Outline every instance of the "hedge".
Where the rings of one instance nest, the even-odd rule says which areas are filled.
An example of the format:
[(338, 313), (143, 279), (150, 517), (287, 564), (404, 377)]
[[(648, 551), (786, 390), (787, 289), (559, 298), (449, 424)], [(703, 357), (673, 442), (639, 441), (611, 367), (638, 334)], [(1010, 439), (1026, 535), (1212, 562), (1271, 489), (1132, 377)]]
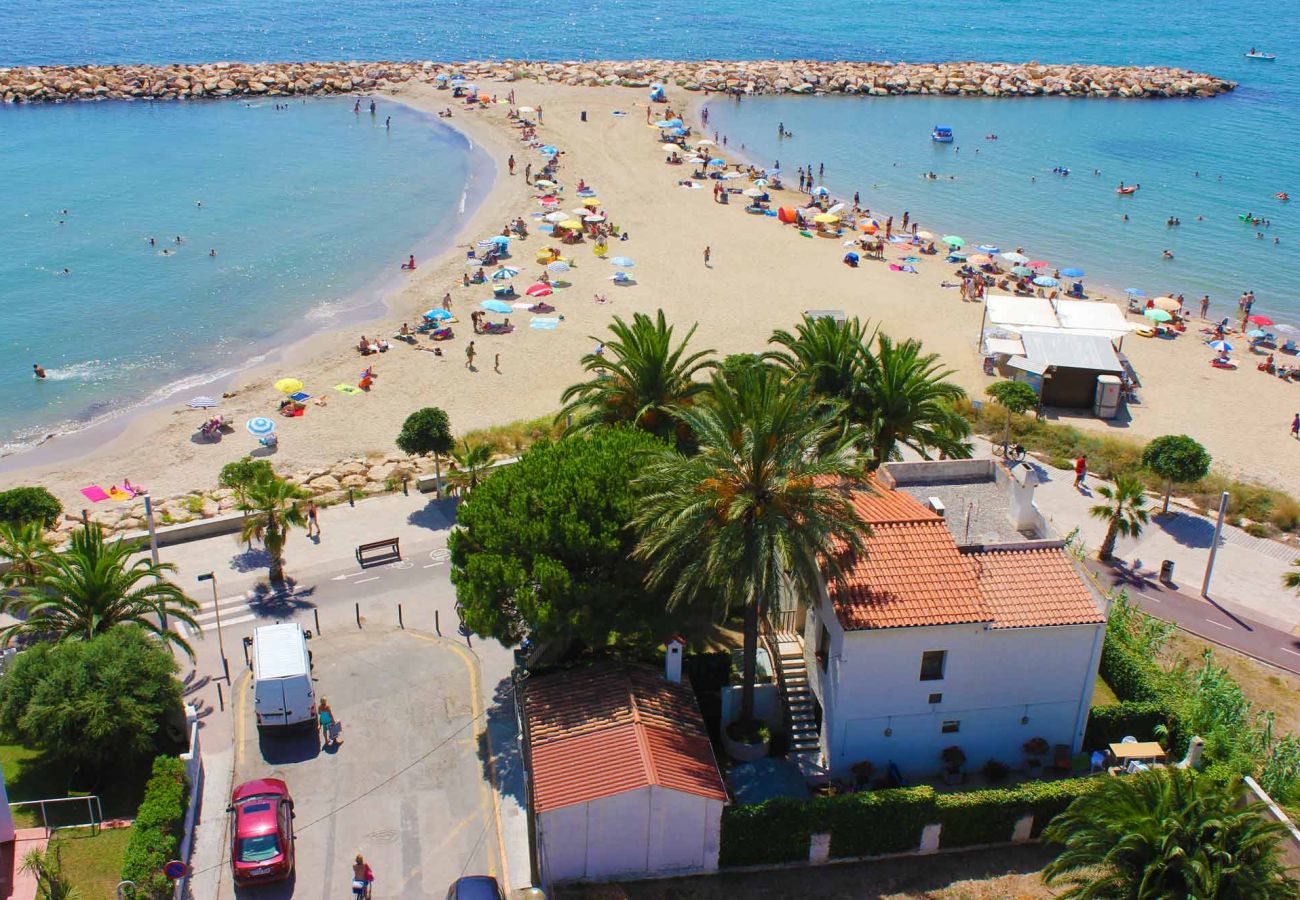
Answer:
[(1118, 704), (1091, 707), (1083, 745), (1090, 750), (1104, 750), (1109, 744), (1119, 742), (1126, 736), (1152, 736), (1159, 725), (1168, 729), (1170, 744), (1176, 744), (1179, 738), (1177, 718), (1164, 703), (1157, 701), (1124, 701)]
[(1117, 640), (1107, 639), (1104, 645), (1099, 670), (1102, 677), (1121, 701), (1151, 701), (1159, 699), (1160, 692), (1159, 685), (1162, 674), (1155, 662), (1138, 656)]
[(161, 873), (165, 862), (177, 858), (187, 805), (188, 782), (184, 763), (176, 757), (160, 756), (155, 758), (152, 771), (125, 850), (121, 878), (136, 883), (135, 897), (162, 900), (173, 895), (173, 883)]
[(1011, 841), (1016, 820), (1027, 814), (1034, 814), (1033, 837), (1076, 798), (1097, 788), (1100, 778), (1072, 778), (1054, 781), (1030, 782), (1012, 787), (938, 794), (929, 785), (842, 795), (803, 802), (781, 797), (758, 805), (729, 807), (723, 811), (720, 862), (722, 867), (807, 861), (811, 833), (829, 833), (831, 858), (866, 857), (917, 850), (926, 824), (941, 824), (940, 845), (946, 848)]
[(46, 488), (38, 486), (25, 486), (0, 491), (0, 522), (18, 525), (39, 520), (46, 529), (53, 527), (62, 512), (62, 505)]

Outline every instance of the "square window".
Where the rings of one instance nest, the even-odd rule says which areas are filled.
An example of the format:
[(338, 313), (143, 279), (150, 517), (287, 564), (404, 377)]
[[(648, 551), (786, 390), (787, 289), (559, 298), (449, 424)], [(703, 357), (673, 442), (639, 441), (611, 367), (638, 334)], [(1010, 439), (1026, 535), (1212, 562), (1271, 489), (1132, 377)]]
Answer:
[(945, 734), (958, 733), (960, 728), (960, 721), (956, 720), (948, 720), (942, 722), (941, 732)]
[(932, 704), (937, 704), (941, 703), (943, 697), (942, 693), (930, 693), (928, 699), (927, 703)]
[(920, 676), (920, 681), (943, 680), (946, 661), (946, 651), (925, 651), (922, 656)]

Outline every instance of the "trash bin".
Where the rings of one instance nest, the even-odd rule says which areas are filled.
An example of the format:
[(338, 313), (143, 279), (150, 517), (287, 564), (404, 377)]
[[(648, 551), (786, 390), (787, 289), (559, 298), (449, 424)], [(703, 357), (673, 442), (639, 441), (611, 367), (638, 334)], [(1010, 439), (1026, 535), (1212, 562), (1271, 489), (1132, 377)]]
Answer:
[(583, 123), (587, 121), (587, 112), (584, 110), (580, 112), (580, 119)]
[(1170, 560), (1164, 560), (1161, 565), (1159, 578), (1162, 583), (1168, 584), (1172, 584), (1173, 580), (1174, 566), (1174, 561)]

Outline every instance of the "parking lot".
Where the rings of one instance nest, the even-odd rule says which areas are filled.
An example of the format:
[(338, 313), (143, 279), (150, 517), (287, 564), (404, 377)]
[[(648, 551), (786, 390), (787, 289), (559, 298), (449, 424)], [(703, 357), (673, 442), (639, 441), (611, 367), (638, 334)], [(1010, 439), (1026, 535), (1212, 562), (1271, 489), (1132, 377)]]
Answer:
[(288, 883), (234, 892), (227, 871), (222, 876), (219, 897), (350, 897), (351, 863), (360, 852), (375, 871), (374, 898), (442, 897), (450, 883), (463, 874), (491, 874), (502, 878), (500, 823), (480, 743), (484, 722), (476, 660), (456, 641), (418, 632), (369, 628), (362, 631), (336, 631), (311, 640), (316, 698), (326, 698), (343, 727), (340, 747), (327, 749), (311, 734), (259, 737), (254, 718), (251, 674), (245, 669), (234, 684), (235, 784), (259, 777), (279, 777), (287, 783), (295, 801), (296, 878)]

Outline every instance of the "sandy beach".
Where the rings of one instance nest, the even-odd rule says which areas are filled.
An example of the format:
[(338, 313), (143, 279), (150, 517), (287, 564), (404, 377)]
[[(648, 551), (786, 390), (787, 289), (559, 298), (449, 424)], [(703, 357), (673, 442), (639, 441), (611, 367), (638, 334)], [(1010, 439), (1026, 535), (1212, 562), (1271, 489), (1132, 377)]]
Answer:
[[(37, 483), (48, 486), (71, 511), (87, 505), (77, 489), (128, 477), (160, 496), (213, 487), (219, 467), (258, 448), (242, 424), (258, 414), (275, 417), (281, 442), (273, 461), (290, 474), (368, 452), (394, 452), (393, 440), (408, 413), (428, 404), (447, 410), (455, 433), (554, 412), (562, 389), (582, 377), (580, 360), (613, 317), (663, 309), (682, 334), (698, 321), (693, 346), (722, 354), (761, 351), (774, 328), (790, 328), (806, 309), (840, 309), (870, 321), (895, 337), (918, 337), (955, 371), (955, 380), (978, 398), (992, 379), (982, 374), (977, 343), (982, 308), (939, 286), (956, 268), (940, 258), (923, 258), (918, 274), (892, 273), (883, 262), (866, 260), (855, 270), (842, 265), (840, 241), (804, 238), (768, 217), (745, 215), (742, 203), (715, 204), (709, 191), (677, 187), (687, 168), (664, 165), (656, 129), (646, 127), (645, 89), (571, 87), (524, 82), (479, 85), (503, 98), (513, 86), (519, 103), (544, 109), (538, 137), (563, 151), (559, 173), (567, 208), (576, 206), (575, 186), (580, 177), (595, 188), (604, 209), (630, 240), (611, 244), (609, 254), (634, 258), (635, 286), (613, 286), (611, 264), (594, 256), (590, 241), (571, 249), (576, 264), (566, 286), (547, 299), (564, 319), (555, 330), (530, 330), (525, 309), (509, 317), (517, 329), (509, 335), (473, 335), (468, 314), (492, 295), (488, 285), (460, 286), (466, 245), (494, 234), (519, 215), (530, 225), (530, 236), (512, 246), (520, 291), (541, 271), (533, 256), (551, 240), (535, 230), (536, 193), (522, 178), (526, 163), (539, 171), (546, 157), (521, 143), (504, 104), (471, 111), (428, 84), (403, 85), (394, 97), (421, 110), (455, 109), (449, 121), (498, 161), (497, 179), (491, 193), (457, 236), (457, 248), (421, 264), (405, 285), (388, 297), (385, 317), (344, 331), (318, 334), (287, 348), (274, 363), (235, 376), (219, 409), (237, 428), (215, 444), (193, 438), (206, 413), (185, 408), (186, 395), (134, 415), (128, 422), (59, 438), (5, 462), (0, 487)], [(1204, 443), (1222, 468), (1293, 492), (1300, 483), (1300, 446), (1287, 434), (1291, 417), (1300, 407), (1300, 388), (1256, 371), (1257, 358), (1239, 349), (1237, 371), (1214, 370), (1195, 327), (1173, 341), (1126, 337), (1123, 348), (1141, 378), (1141, 403), (1130, 407), (1131, 418), (1109, 423), (1081, 415), (1069, 420), (1078, 427), (1138, 438), (1186, 432)], [(449, 290), (458, 322), (440, 357), (394, 341), (388, 353), (362, 358), (354, 348), (361, 334), (386, 337), (439, 302)], [(274, 380), (294, 376), (329, 402), (293, 420), (275, 416)], [(369, 394), (350, 396), (331, 390), (333, 384), (354, 383), (369, 362), (379, 376)], [(703, 96), (673, 91), (669, 103), (692, 122)], [(465, 367), (465, 346), (472, 338), (478, 354), (474, 372)], [(774, 205), (797, 205), (798, 193), (773, 194)], [(941, 234), (942, 222), (922, 222), (921, 227)], [(505, 160), (514, 154), (517, 174), (507, 174)], [(886, 263), (903, 254), (890, 246)]]

